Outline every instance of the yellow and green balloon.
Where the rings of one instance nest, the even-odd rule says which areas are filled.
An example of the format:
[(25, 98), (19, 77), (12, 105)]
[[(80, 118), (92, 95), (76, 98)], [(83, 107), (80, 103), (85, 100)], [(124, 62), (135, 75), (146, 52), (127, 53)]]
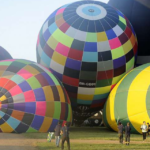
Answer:
[(140, 127), (144, 120), (145, 121), (150, 123), (150, 63), (143, 65), (134, 69), (125, 76), (115, 87), (110, 94), (106, 103), (104, 107), (103, 119), (106, 126), (116, 131), (117, 131), (117, 125), (118, 121), (121, 121), (124, 126), (125, 126), (127, 122), (131, 122), (130, 123), (132, 129), (131, 132), (134, 133), (141, 133)]

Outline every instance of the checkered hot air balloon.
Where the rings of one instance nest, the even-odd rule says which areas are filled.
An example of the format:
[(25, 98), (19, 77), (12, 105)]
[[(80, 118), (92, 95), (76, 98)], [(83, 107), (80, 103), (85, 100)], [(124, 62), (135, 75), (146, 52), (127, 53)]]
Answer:
[(27, 132), (45, 132), (54, 131), (55, 126), (57, 125), (58, 121), (71, 123), (72, 119), (72, 113), (71, 106), (69, 98), (66, 93), (64, 88), (62, 85), (54, 76), (50, 71), (38, 64), (30, 61), (18, 59), (19, 60), (15, 60), (11, 60), (1, 61), (0, 64), (0, 130), (3, 132), (14, 132), (18, 133)]
[(97, 1), (79, 1), (60, 7), (50, 15), (44, 23), (41, 29), (38, 37), (37, 46), (37, 62), (43, 65), (51, 70), (62, 82), (66, 89), (69, 95), (74, 112), (74, 116), (90, 116), (94, 112), (102, 109), (110, 91), (123, 76), (134, 67), (135, 56), (137, 52), (137, 43), (136, 36), (134, 30), (132, 26), (128, 20), (119, 10), (115, 9), (108, 5)]

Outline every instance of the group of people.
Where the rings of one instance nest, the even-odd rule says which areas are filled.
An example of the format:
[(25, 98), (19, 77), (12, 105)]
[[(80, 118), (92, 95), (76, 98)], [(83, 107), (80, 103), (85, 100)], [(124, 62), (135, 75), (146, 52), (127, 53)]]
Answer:
[[(131, 128), (129, 123), (129, 121), (125, 127), (125, 141), (126, 145), (129, 145), (130, 143), (130, 134)], [(122, 145), (123, 143), (123, 135), (124, 127), (121, 122), (119, 122), (118, 127), (119, 141)]]
[[(122, 123), (120, 122), (118, 123), (118, 127), (119, 141), (122, 145), (123, 143), (123, 131), (125, 131), (125, 141), (126, 145), (129, 145), (130, 143), (130, 136), (131, 128), (129, 122), (127, 124), (125, 127), (125, 129)], [(142, 130), (143, 140), (147, 139), (146, 138), (146, 134), (150, 135), (149, 134), (150, 130), (150, 126), (148, 122), (146, 126), (146, 122), (144, 121), (143, 120), (143, 124), (142, 124), (140, 129)]]
[[(59, 147), (60, 140), (62, 137), (61, 148), (63, 150), (64, 148), (64, 144), (66, 140), (67, 144), (68, 150), (70, 150), (70, 145), (69, 132), (69, 128), (67, 127), (67, 123), (65, 123), (63, 127), (62, 127), (60, 122), (59, 121), (54, 130), (56, 132), (49, 132), (48, 137), (48, 141), (50, 142), (53, 136), (54, 133), (55, 135), (55, 142), (57, 147)], [(119, 141), (122, 145), (123, 143), (123, 133), (125, 130), (125, 141), (126, 145), (129, 145), (130, 143), (130, 135), (131, 129), (129, 121), (126, 126), (125, 125), (125, 129), (122, 123), (120, 122), (119, 121), (118, 126)], [(140, 129), (142, 130), (143, 140), (147, 139), (146, 138), (146, 133), (148, 133), (148, 136), (150, 131), (150, 126), (148, 122), (147, 124), (147, 126), (145, 121), (143, 121), (143, 124), (142, 124)]]
[(65, 123), (63, 127), (62, 127), (60, 122), (59, 121), (54, 130), (56, 132), (49, 132), (48, 136), (48, 140), (50, 143), (53, 136), (54, 135), (55, 135), (55, 139), (56, 147), (59, 147), (60, 140), (62, 137), (61, 145), (61, 149), (63, 150), (64, 148), (64, 144), (66, 140), (67, 144), (68, 150), (70, 150), (70, 145), (69, 132), (69, 128), (67, 127), (67, 123)]

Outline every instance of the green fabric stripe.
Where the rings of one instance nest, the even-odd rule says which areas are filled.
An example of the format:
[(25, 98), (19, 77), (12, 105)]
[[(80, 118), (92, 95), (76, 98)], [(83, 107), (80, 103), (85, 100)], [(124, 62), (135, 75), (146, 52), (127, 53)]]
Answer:
[(86, 41), (89, 42), (97, 42), (97, 35), (98, 34), (94, 33), (87, 32), (87, 34)]
[(102, 80), (98, 80), (96, 83), (96, 87), (101, 87), (110, 86), (112, 82), (112, 79), (106, 79)]
[(106, 113), (107, 100), (104, 106), (103, 113), (103, 121), (106, 127), (110, 129), (111, 129), (111, 128), (108, 123), (106, 115), (107, 111)]
[(53, 34), (53, 36), (56, 40), (57, 38), (57, 41), (63, 44), (68, 47), (71, 47), (72, 43), (74, 39), (73, 38), (69, 36), (64, 33), (58, 28)]
[(150, 67), (150, 63), (146, 63), (148, 64), (145, 64), (135, 68), (134, 70), (138, 70), (137, 69), (139, 70), (140, 68), (141, 71), (147, 68), (148, 67)]
[(14, 61), (2, 61), (1, 63), (0, 61), (0, 65), (8, 66)]
[[(131, 73), (127, 75), (120, 84), (117, 90), (115, 98), (114, 107), (114, 109), (115, 113), (114, 111), (116, 122), (118, 118), (120, 122), (121, 121), (124, 126), (126, 126), (127, 122), (129, 122), (129, 120), (127, 112), (127, 101), (128, 91), (130, 86), (132, 82), (135, 78), (141, 71), (142, 70), (135, 70), (131, 72), (129, 72)], [(134, 128), (131, 123), (130, 125), (132, 129), (132, 132), (136, 132), (135, 128)]]
[(61, 84), (59, 82), (56, 78), (51, 72), (47, 71), (47, 73), (51, 78), (53, 82), (54, 82), (56, 86)]
[(34, 89), (41, 88), (41, 85), (37, 79), (33, 76), (33, 77), (30, 78), (26, 80), (33, 90)]
[(124, 31), (126, 27), (126, 25), (120, 21), (119, 22), (118, 24), (123, 31)]
[(134, 64), (135, 58), (133, 57), (130, 61), (126, 63), (126, 69), (127, 73), (131, 68), (134, 68)]
[(25, 79), (19, 75), (17, 74), (16, 74), (10, 79), (13, 81), (17, 84), (18, 84), (22, 83)]
[[(136, 68), (127, 75), (122, 81), (118, 87), (117, 91), (116, 92), (114, 106), (115, 116), (116, 122), (118, 118), (120, 122), (121, 121), (124, 126), (128, 123), (126, 122), (130, 122), (128, 117), (127, 110), (127, 103), (128, 91), (133, 81), (140, 72), (149, 66), (150, 66), (150, 65), (146, 64)], [(132, 132), (137, 133), (137, 132), (133, 126), (132, 125), (131, 123)]]
[(53, 118), (56, 119), (60, 120), (58, 119), (60, 119), (61, 109), (61, 103), (56, 101), (53, 103), (55, 104), (54, 108), (55, 106), (54, 110), (54, 114)]
[(27, 65), (30, 64), (35, 63), (27, 60), (21, 59), (17, 59), (16, 62), (19, 62)]
[(150, 119), (150, 86), (149, 86), (146, 97), (146, 104), (147, 112)]
[(67, 120), (68, 122), (72, 122), (71, 117), (71, 106), (72, 105), (68, 104), (68, 116)]
[(113, 60), (121, 57), (124, 56), (124, 51), (122, 46), (121, 46), (117, 48), (112, 50), (111, 51), (112, 56)]
[(32, 133), (35, 132), (39, 132), (37, 130), (31, 127), (26, 131), (27, 133), (32, 132)]

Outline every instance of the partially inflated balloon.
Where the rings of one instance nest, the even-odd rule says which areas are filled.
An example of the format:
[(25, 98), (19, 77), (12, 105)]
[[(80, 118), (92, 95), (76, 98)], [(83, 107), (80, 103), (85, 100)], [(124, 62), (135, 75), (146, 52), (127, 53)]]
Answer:
[(110, 0), (109, 3), (112, 6), (118, 9), (126, 15), (126, 16), (132, 24), (134, 28), (138, 38), (138, 54), (137, 58), (136, 65), (141, 65), (146, 63), (150, 63), (150, 42), (149, 38), (150, 32), (150, 19), (148, 19), (150, 16), (150, 0), (114, 0)]
[(59, 121), (63, 122), (64, 121), (71, 123), (72, 119), (72, 112), (69, 98), (68, 97), (63, 86), (54, 76), (50, 71), (38, 64), (30, 61), (24, 60), (8, 60), (6, 61), (1, 61), (0, 64), (0, 128), (2, 132), (15, 132), (19, 133), (26, 132), (43, 132), (54, 131), (55, 127)]
[(143, 123), (143, 121), (150, 122), (150, 63), (141, 66), (134, 69), (121, 80), (115, 87), (111, 92), (107, 101), (106, 102), (103, 112), (104, 116), (103, 117), (105, 125), (110, 128), (116, 131), (118, 131), (117, 125), (118, 121), (122, 121), (121, 122), (124, 126), (129, 122), (132, 129), (131, 130), (132, 133), (141, 133), (141, 126)]
[(0, 62), (1, 60), (12, 59), (11, 55), (2, 47), (0, 45)]
[(121, 78), (130, 70), (134, 67), (134, 63), (135, 57), (137, 50), (137, 45), (136, 36), (134, 30), (132, 26), (126, 17), (119, 11), (113, 8), (106, 4), (96, 1), (79, 1), (61, 7), (51, 14), (45, 22), (42, 27), (39, 34), (37, 45), (37, 62), (47, 67), (61, 80), (65, 87), (68, 93), (71, 100), (72, 107), (74, 111), (74, 115), (84, 116), (90, 116), (94, 112), (100, 110), (103, 106), (105, 102), (110, 91)]

